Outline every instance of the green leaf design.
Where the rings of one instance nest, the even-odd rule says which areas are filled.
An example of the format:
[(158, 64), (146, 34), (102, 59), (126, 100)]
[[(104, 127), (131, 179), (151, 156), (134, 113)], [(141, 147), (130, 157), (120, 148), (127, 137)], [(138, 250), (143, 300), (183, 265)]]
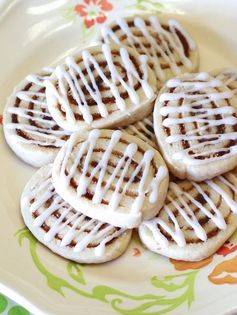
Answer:
[[(173, 304), (172, 309), (171, 307), (172, 310), (176, 308), (185, 302), (187, 302), (189, 308), (195, 299), (194, 294), (194, 288), (196, 277), (199, 271), (195, 270), (190, 272), (172, 276), (167, 276), (162, 279), (155, 277), (151, 278), (151, 282), (156, 288), (161, 288), (169, 292), (174, 292), (179, 290), (184, 292), (176, 298), (170, 303), (172, 301), (168, 301), (167, 305), (172, 304)], [(177, 280), (181, 280), (181, 282), (177, 283), (174, 282)]]
[(84, 22), (81, 24), (81, 28), (83, 36), (84, 39), (89, 42), (89, 41), (95, 33), (96, 29), (95, 26), (93, 26), (89, 28), (86, 27), (84, 23)]
[(8, 315), (30, 315), (30, 313), (24, 308), (18, 305), (15, 306), (14, 306), (8, 311)]
[(71, 22), (74, 22), (76, 19), (76, 15), (74, 11), (74, 7), (72, 6), (70, 7), (69, 7), (63, 10), (63, 17), (67, 20)]
[(1, 294), (0, 295), (0, 313), (3, 313), (7, 307), (8, 303), (7, 299), (6, 298), (6, 297)]
[(84, 285), (86, 284), (83, 273), (80, 267), (77, 263), (71, 261), (67, 263), (67, 270), (71, 278), (77, 282)]
[(144, 10), (144, 12), (147, 8), (143, 5), (139, 4), (136, 4), (136, 8), (139, 10)]
[(36, 248), (37, 244), (37, 241), (31, 233), (27, 228), (24, 228), (20, 230), (14, 235), (18, 236), (18, 240), (20, 245), (22, 245), (22, 242), (24, 238), (28, 239), (30, 246), (30, 252), (34, 263), (38, 270), (45, 276), (47, 281), (47, 285), (53, 290), (64, 296), (63, 289), (63, 288), (67, 288), (83, 296), (93, 298), (93, 294), (87, 293), (77, 288), (72, 285), (67, 281), (60, 277), (56, 276), (47, 270), (41, 262), (37, 254)]
[(126, 8), (129, 9), (135, 9), (141, 11), (148, 12), (156, 14), (159, 14), (163, 12), (165, 7), (164, 4), (161, 3), (156, 1), (157, 0), (136, 0), (136, 2), (132, 5), (127, 6)]
[(18, 242), (22, 246), (24, 238), (29, 241), (30, 252), (35, 266), (46, 279), (49, 288), (64, 296), (64, 289), (66, 288), (82, 296), (100, 301), (111, 305), (111, 307), (119, 313), (125, 315), (154, 315), (165, 314), (177, 308), (183, 304), (187, 304), (189, 308), (194, 300), (194, 290), (195, 282), (198, 271), (193, 271), (176, 275), (166, 276), (164, 278), (152, 277), (150, 281), (152, 286), (159, 289), (159, 293), (162, 292), (162, 295), (153, 294), (135, 295), (130, 294), (105, 285), (97, 285), (91, 289), (86, 289), (86, 282), (83, 273), (83, 268), (78, 264), (73, 262), (69, 262), (66, 264), (66, 268), (69, 275), (79, 285), (83, 285), (84, 290), (72, 284), (66, 280), (51, 273), (47, 269), (42, 263), (37, 253), (37, 241), (27, 228), (23, 228), (15, 234), (18, 238)]

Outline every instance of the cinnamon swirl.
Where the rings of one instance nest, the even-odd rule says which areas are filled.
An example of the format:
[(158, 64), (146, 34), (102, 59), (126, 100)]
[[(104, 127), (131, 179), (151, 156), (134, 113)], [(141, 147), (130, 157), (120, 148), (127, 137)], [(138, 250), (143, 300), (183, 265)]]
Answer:
[(201, 260), (215, 253), (237, 228), (237, 169), (211, 179), (199, 183), (186, 180), (170, 183), (169, 188), (164, 207), (156, 217), (149, 221), (145, 221), (139, 228), (139, 234), (142, 241), (147, 248), (157, 253), (176, 259), (190, 261), (196, 261)]
[(236, 97), (237, 95), (237, 70), (235, 69), (223, 69), (219, 70), (216, 70), (211, 72), (211, 75), (222, 81), (235, 95)]
[(150, 145), (156, 149), (157, 149), (157, 143), (155, 134), (153, 126), (153, 114), (150, 114), (150, 115), (142, 120), (135, 123), (120, 129), (125, 131), (131, 135), (136, 136), (146, 142)]
[(122, 254), (126, 249), (131, 238), (132, 231), (112, 226), (108, 224), (90, 218), (77, 211), (61, 198), (56, 192), (53, 186), (51, 176), (52, 165), (46, 165), (36, 172), (27, 184), (22, 194), (21, 203), (21, 212), (26, 225), (37, 239), (47, 247), (62, 257), (82, 263), (99, 263), (108, 261), (114, 259)]
[(148, 63), (155, 73), (159, 83), (160, 87), (164, 81), (174, 76), (187, 72), (192, 72), (197, 71), (199, 63), (199, 57), (197, 45), (185, 29), (178, 21), (161, 17), (159, 17), (152, 15), (142, 15), (144, 16), (128, 17), (124, 18), (122, 17), (117, 18), (112, 24), (103, 26), (101, 30), (100, 40), (106, 43), (114, 43), (131, 47), (136, 50), (139, 54), (148, 56)]
[(58, 66), (51, 77), (45, 81), (47, 101), (50, 112), (59, 125), (66, 130), (77, 131), (89, 130), (95, 128), (118, 127), (130, 124), (145, 117), (152, 111), (156, 95), (157, 87), (155, 75), (147, 64), (147, 56), (141, 56), (133, 49), (116, 45), (105, 45), (91, 47), (80, 52), (77, 55), (66, 58), (64, 65)]
[(65, 145), (60, 151), (55, 160), (52, 174), (54, 186), (58, 194), (76, 209), (91, 217), (116, 226), (130, 228), (136, 227), (145, 219), (153, 218), (162, 206), (168, 186), (168, 172), (165, 164), (159, 152), (143, 141), (126, 133), (119, 130), (100, 130), (96, 129), (83, 134), (79, 133), (74, 133)]
[(157, 99), (154, 111), (154, 128), (159, 146), (164, 158), (165, 159), (174, 175), (182, 179), (186, 178), (191, 180), (200, 181), (217, 176), (234, 168), (237, 164), (236, 153), (237, 155), (237, 100), (233, 93), (220, 80), (210, 76), (206, 73), (200, 73), (196, 74), (185, 74), (179, 77), (169, 80), (162, 89)]
[(40, 74), (34, 75), (29, 75), (17, 86), (8, 100), (3, 115), (3, 127), (6, 140), (13, 151), (23, 160), (33, 166), (39, 167), (53, 161), (59, 149), (65, 142), (71, 133), (60, 128), (52, 118), (48, 110), (45, 94), (44, 80), (52, 74), (53, 69), (49, 68), (43, 68)]

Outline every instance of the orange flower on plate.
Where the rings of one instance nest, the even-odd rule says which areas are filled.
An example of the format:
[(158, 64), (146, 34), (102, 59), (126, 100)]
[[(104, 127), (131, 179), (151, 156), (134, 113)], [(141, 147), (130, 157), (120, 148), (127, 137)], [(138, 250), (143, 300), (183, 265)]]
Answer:
[(84, 18), (84, 24), (86, 28), (89, 28), (93, 26), (97, 23), (101, 24), (105, 22), (107, 18), (105, 13), (112, 10), (113, 6), (108, 0), (84, 0), (82, 4), (77, 4), (74, 8), (75, 13)]
[(222, 262), (215, 267), (212, 272), (208, 277), (209, 281), (210, 281), (215, 284), (219, 285), (224, 284), (237, 284), (237, 257), (235, 257), (229, 260), (226, 260)]
[(170, 259), (170, 261), (174, 266), (176, 270), (181, 271), (192, 269), (199, 269), (208, 265), (212, 262), (213, 258), (213, 256), (211, 256), (203, 260), (195, 262), (181, 261), (173, 259)]
[(141, 256), (141, 252), (139, 248), (135, 247), (134, 249), (133, 247), (133, 255), (134, 257), (138, 257)]

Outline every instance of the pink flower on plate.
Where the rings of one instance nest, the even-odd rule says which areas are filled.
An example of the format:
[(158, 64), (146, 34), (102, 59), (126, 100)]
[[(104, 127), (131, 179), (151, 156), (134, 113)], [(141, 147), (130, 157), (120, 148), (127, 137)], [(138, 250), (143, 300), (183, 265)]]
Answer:
[(105, 22), (107, 18), (105, 13), (112, 10), (113, 6), (108, 0), (84, 0), (82, 4), (77, 4), (74, 8), (75, 13), (84, 18), (84, 24), (86, 28), (89, 28), (93, 26), (97, 23), (101, 24)]
[(3, 119), (3, 117), (0, 113), (0, 125), (2, 125)]

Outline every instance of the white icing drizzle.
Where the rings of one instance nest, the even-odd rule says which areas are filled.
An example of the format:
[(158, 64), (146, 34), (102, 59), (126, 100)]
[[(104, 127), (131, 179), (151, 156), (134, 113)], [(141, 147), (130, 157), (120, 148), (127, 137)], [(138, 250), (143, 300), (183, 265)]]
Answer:
[[(76, 136), (72, 135), (67, 144), (60, 172), (60, 177), (62, 177), (69, 186), (70, 181), (74, 175), (83, 155), (85, 155), (85, 158), (81, 173), (78, 179), (77, 196), (80, 197), (86, 194), (88, 188), (93, 178), (98, 174), (98, 180), (95, 186), (94, 196), (91, 201), (95, 204), (99, 204), (102, 200), (114, 181), (117, 175), (121, 172), (119, 179), (115, 185), (115, 189), (110, 199), (109, 207), (113, 210), (117, 209), (123, 196), (125, 195), (137, 175), (142, 171), (142, 175), (137, 190), (137, 196), (134, 200), (131, 211), (135, 212), (139, 212), (143, 204), (145, 196), (149, 196), (148, 199), (150, 203), (155, 203), (158, 198), (158, 190), (161, 182), (167, 174), (167, 168), (161, 165), (154, 177), (147, 184), (147, 176), (150, 169), (154, 154), (154, 150), (147, 150), (144, 154), (141, 160), (135, 168), (129, 179), (123, 187), (124, 178), (138, 149), (136, 143), (130, 143), (126, 148), (122, 156), (119, 160), (111, 175), (105, 180), (105, 177), (109, 161), (112, 153), (122, 136), (122, 132), (118, 130), (113, 132), (109, 143), (97, 165), (93, 168), (89, 177), (86, 175), (88, 170), (89, 165), (92, 158), (93, 151), (100, 136), (100, 131), (96, 129), (89, 132), (88, 139), (83, 142), (75, 154), (74, 160), (72, 165), (68, 171), (68, 175), (64, 175), (67, 168), (69, 159), (72, 153), (74, 154), (74, 146), (76, 142)], [(103, 187), (102, 183), (105, 181), (107, 182)]]
[(232, 69), (228, 69), (219, 73), (216, 77), (218, 79), (224, 83), (228, 88), (230, 88), (235, 95), (237, 94), (237, 70)]
[[(126, 19), (120, 17), (116, 19), (116, 24), (121, 28), (114, 33), (110, 26), (103, 26), (101, 30), (101, 35), (105, 43), (115, 42), (117, 44), (123, 44), (123, 40), (119, 39), (122, 35), (126, 35), (125, 39), (127, 44), (138, 51), (148, 56), (149, 59), (157, 76), (157, 78), (163, 81), (167, 80), (165, 70), (161, 68), (163, 63), (167, 64), (175, 76), (176, 75), (181, 73), (180, 67), (178, 64), (179, 60), (187, 69), (192, 69), (192, 62), (185, 54), (183, 45), (176, 32), (177, 29), (186, 40), (190, 50), (194, 50), (196, 47), (195, 43), (190, 36), (178, 22), (174, 20), (169, 20), (167, 24), (169, 31), (165, 30), (164, 26), (160, 24), (159, 19), (155, 16), (149, 16), (148, 20), (150, 24), (149, 26), (146, 25), (145, 20), (140, 17), (134, 17), (134, 24), (135, 28), (129, 27)], [(142, 34), (142, 36), (135, 35), (138, 29)], [(154, 34), (159, 37), (159, 43), (155, 38)], [(156, 57), (158, 53), (161, 57)], [(149, 48), (147, 48), (147, 44), (149, 44)]]
[[(122, 47), (118, 50), (121, 65), (126, 73), (127, 81), (123, 77), (115, 63), (111, 48), (107, 43), (101, 46), (101, 51), (107, 65), (106, 67), (111, 75), (111, 79), (108, 78), (99, 64), (98, 57), (94, 56), (88, 49), (81, 52), (82, 60), (79, 65), (73, 57), (69, 57), (65, 59), (66, 64), (57, 67), (55, 73), (58, 83), (58, 90), (50, 80), (46, 80), (45, 83), (47, 90), (47, 96), (51, 104), (51, 99), (56, 98), (61, 105), (66, 114), (66, 119), (73, 124), (75, 123), (75, 113), (72, 108), (68, 96), (68, 89), (69, 89), (78, 106), (78, 110), (87, 124), (92, 124), (93, 118), (88, 101), (82, 89), (80, 83), (87, 90), (90, 95), (90, 99), (94, 100), (97, 106), (98, 112), (103, 119), (109, 116), (106, 105), (103, 101), (101, 92), (96, 82), (95, 74), (102, 80), (104, 84), (109, 90), (109, 94), (115, 98), (115, 104), (119, 111), (126, 111), (126, 101), (121, 97), (119, 89), (122, 86), (127, 93), (134, 106), (138, 106), (141, 100), (139, 95), (142, 88), (147, 99), (153, 98), (154, 92), (148, 81), (148, 73), (147, 60), (146, 56), (139, 56), (140, 68), (144, 77), (140, 77), (132, 61), (126, 48)], [(141, 87), (138, 92), (134, 89), (135, 81), (140, 83)], [(96, 69), (92, 72), (90, 68), (92, 66)], [(82, 72), (86, 69), (86, 75)]]
[[(228, 206), (228, 208), (229, 206), (236, 215), (237, 213), (237, 202), (231, 198), (229, 194), (222, 188), (211, 180), (207, 180), (206, 183), (214, 190), (222, 196)], [(224, 184), (233, 190), (236, 195), (237, 193), (237, 189), (222, 176), (218, 176), (218, 179)]]
[(142, 120), (135, 123), (124, 128), (122, 128), (123, 130), (132, 135), (138, 136), (141, 139), (149, 144), (155, 148), (157, 148), (157, 146), (155, 134), (153, 128), (153, 115), (150, 115), (150, 116)]
[[(229, 147), (224, 147), (224, 143), (229, 140), (237, 140), (237, 132), (231, 132), (221, 133), (210, 131), (210, 128), (214, 129), (216, 127), (223, 125), (231, 127), (237, 124), (237, 119), (234, 115), (236, 112), (235, 108), (229, 105), (223, 105), (224, 99), (231, 99), (233, 95), (232, 91), (219, 92), (215, 89), (223, 85), (220, 80), (210, 78), (207, 73), (201, 73), (191, 78), (181, 80), (176, 78), (168, 81), (166, 85), (171, 88), (176, 88), (172, 93), (163, 93), (160, 97), (160, 102), (177, 102), (182, 99), (184, 100), (182, 105), (167, 105), (160, 108), (160, 112), (161, 116), (165, 116), (175, 114), (181, 114), (181, 117), (166, 117), (161, 124), (165, 127), (174, 127), (180, 124), (187, 125), (193, 123), (198, 123), (197, 127), (191, 130), (187, 130), (185, 134), (172, 134), (165, 139), (166, 143), (173, 144), (182, 143), (182, 141), (190, 141), (194, 142), (188, 148), (184, 149), (180, 148), (178, 152), (173, 153), (172, 158), (178, 160), (182, 159), (186, 161), (190, 164), (203, 164), (233, 156), (237, 153), (237, 145), (233, 145)], [(222, 151), (227, 153), (220, 156), (214, 154)], [(196, 153), (190, 154), (190, 150), (200, 150)], [(221, 119), (216, 119), (214, 115), (221, 115)], [(211, 104), (213, 101), (217, 107), (213, 108)], [(199, 91), (200, 94), (191, 94)], [(199, 158), (205, 156), (204, 160)], [(207, 158), (206, 158), (207, 155), (213, 155)], [(208, 132), (204, 133), (208, 128)], [(201, 142), (198, 140), (206, 140)], [(223, 104), (220, 106), (220, 101)], [(201, 106), (201, 108), (196, 107)]]
[(50, 76), (53, 73), (54, 69), (55, 68), (49, 67), (43, 67), (42, 69), (42, 73), (41, 75), (37, 74), (31, 74), (26, 77), (26, 80), (29, 82), (34, 83), (34, 84), (39, 86), (44, 87), (44, 82), (45, 78)]
[[(42, 74), (40, 75), (31, 74), (26, 77), (26, 81), (32, 84), (31, 88), (26, 91), (21, 90), (21, 91), (16, 92), (15, 97), (21, 100), (19, 107), (13, 106), (9, 106), (7, 110), (9, 114), (16, 114), (18, 121), (17, 123), (10, 123), (6, 124), (6, 128), (14, 130), (20, 130), (31, 136), (33, 138), (31, 140), (27, 139), (16, 134), (17, 140), (19, 142), (30, 145), (36, 145), (47, 146), (52, 145), (56, 147), (61, 147), (65, 142), (65, 140), (61, 138), (66, 135), (69, 136), (71, 133), (62, 129), (54, 130), (52, 129), (56, 124), (48, 111), (47, 106), (45, 93), (44, 91), (40, 92), (41, 89), (45, 89), (44, 86), (44, 80), (52, 74), (53, 70), (54, 69), (46, 67), (42, 69)], [(28, 108), (29, 103), (33, 105), (33, 109)], [(38, 125), (36, 126), (32, 125), (30, 121)]]
[[(225, 220), (220, 210), (216, 207), (215, 203), (211, 200), (205, 191), (203, 185), (199, 183), (190, 182), (193, 186), (194, 191), (201, 195), (208, 206), (204, 206), (202, 203), (195, 199), (192, 194), (182, 189), (181, 186), (171, 182), (165, 205), (157, 217), (151, 220), (143, 222), (143, 224), (152, 234), (156, 242), (162, 247), (168, 247), (170, 243), (167, 237), (161, 232), (160, 227), (168, 234), (171, 236), (172, 240), (177, 243), (177, 245), (182, 247), (186, 245), (185, 235), (183, 231), (190, 227), (198, 238), (203, 241), (207, 241), (207, 235), (204, 228), (199, 223), (195, 213), (192, 209), (193, 205), (210, 220), (221, 230), (225, 230), (227, 227)], [(237, 192), (237, 188), (228, 180), (223, 176), (219, 176), (212, 180), (208, 180), (204, 182), (209, 186), (211, 190), (215, 191), (233, 213), (237, 214), (237, 203), (227, 191), (232, 190), (236, 198)], [(179, 223), (178, 220), (179, 215), (183, 219)], [(175, 195), (175, 199), (171, 197), (171, 192)], [(237, 176), (232, 175), (235, 181)], [(173, 215), (176, 210), (178, 215)], [(227, 192), (222, 186), (226, 186)], [(229, 172), (227, 176), (232, 176)], [(171, 228), (171, 221), (173, 226)], [(220, 181), (221, 185), (217, 182)]]
[[(49, 230), (44, 235), (44, 239), (45, 243), (49, 243), (58, 235), (60, 235), (62, 239), (59, 244), (60, 247), (66, 247), (74, 240), (76, 244), (73, 248), (74, 253), (78, 253), (86, 250), (89, 244), (98, 243), (94, 249), (95, 256), (103, 256), (106, 249), (106, 244), (113, 239), (121, 236), (126, 230), (122, 228), (115, 228), (114, 226), (107, 224), (103, 228), (104, 223), (93, 219), (90, 219), (81, 213), (76, 211), (56, 193), (52, 184), (51, 175), (51, 165), (49, 168), (48, 174), (38, 183), (35, 186), (25, 197), (27, 201), (34, 199), (30, 206), (30, 213), (38, 212), (38, 216), (34, 219), (33, 224), (36, 227), (41, 227), (44, 223), (49, 226)], [(45, 209), (45, 203), (49, 200), (53, 200), (49, 207)], [(58, 211), (60, 215), (56, 217), (52, 215), (57, 211)]]

